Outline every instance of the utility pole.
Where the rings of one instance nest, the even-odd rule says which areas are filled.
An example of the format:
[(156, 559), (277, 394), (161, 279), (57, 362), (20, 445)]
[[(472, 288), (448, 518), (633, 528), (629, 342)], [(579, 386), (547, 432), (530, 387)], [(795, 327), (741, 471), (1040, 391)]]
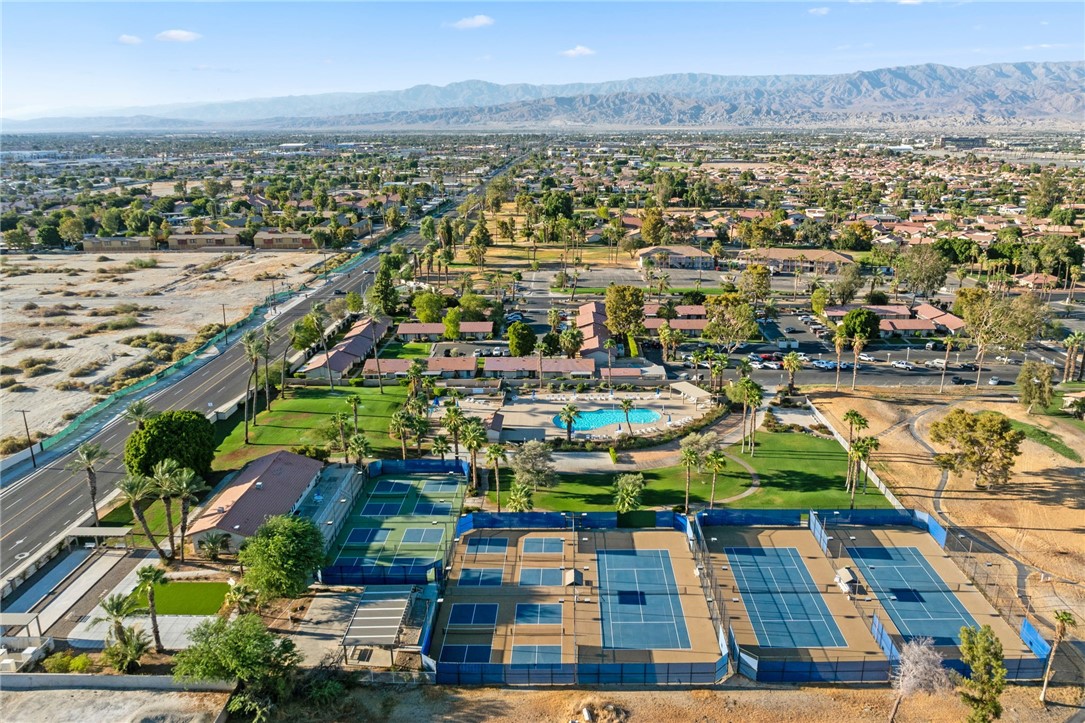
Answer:
[(30, 435), (26, 417), (26, 410), (14, 410), (21, 413), (24, 421), (24, 430), (25, 430), (30, 452), (32, 461), (32, 465), (36, 470), (36, 457), (33, 448), (33, 441)]
[(226, 321), (226, 315), (225, 304), (220, 304), (222, 311), (223, 321), (224, 343), (229, 345), (228, 328)]

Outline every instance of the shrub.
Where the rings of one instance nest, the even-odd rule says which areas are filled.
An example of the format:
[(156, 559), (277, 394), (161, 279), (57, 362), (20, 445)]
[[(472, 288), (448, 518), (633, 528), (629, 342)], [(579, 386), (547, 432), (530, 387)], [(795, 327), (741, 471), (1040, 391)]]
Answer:
[(145, 259), (137, 258), (129, 261), (126, 266), (132, 269), (141, 269), (156, 268), (158, 265), (157, 259), (153, 258)]
[(48, 340), (43, 337), (31, 337), (29, 338), (17, 339), (12, 345), (14, 349), (22, 349), (39, 348), (46, 344)]
[(614, 447), (610, 447), (608, 450), (610, 458), (613, 464), (617, 464), (618, 460), (618, 455), (616, 450)]
[(32, 378), (55, 372), (54, 371), (48, 364), (41, 364), (24, 369), (24, 375), (28, 378)]
[(327, 462), (330, 456), (330, 451), (324, 447), (313, 445), (302, 445), (291, 449), (291, 452), (322, 462)]
[(22, 309), (27, 311), (34, 310), (39, 308), (37, 304), (33, 302), (29, 302), (23, 305)]
[(95, 261), (100, 263), (105, 262), (109, 262), (113, 260), (109, 257), (104, 255), (98, 255), (100, 256), (96, 257)]
[(93, 667), (93, 662), (89, 656), (85, 653), (82, 653), (70, 659), (69, 669), (71, 673), (88, 673)]
[(101, 361), (94, 361), (80, 366), (69, 372), (68, 376), (73, 378), (78, 377), (90, 376), (97, 372), (105, 363)]
[(13, 377), (8, 376), (0, 378), (0, 389), (7, 388), (17, 384), (17, 380)]
[(67, 651), (62, 651), (49, 656), (42, 661), (42, 666), (47, 673), (61, 674), (65, 674), (70, 671), (72, 659), (71, 653)]
[(16, 374), (20, 372), (20, 368), (2, 364), (0, 364), (0, 374)]

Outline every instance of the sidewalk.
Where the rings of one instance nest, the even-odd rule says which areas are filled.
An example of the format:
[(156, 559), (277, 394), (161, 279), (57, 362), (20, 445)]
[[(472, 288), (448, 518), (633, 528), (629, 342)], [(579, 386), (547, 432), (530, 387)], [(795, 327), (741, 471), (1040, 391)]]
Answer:
[(126, 557), (126, 550), (108, 550), (92, 563), (89, 568), (76, 579), (39, 613), (39, 620), (42, 631), (47, 631), (63, 618), (72, 607), (86, 595), (88, 591), (122, 560)]

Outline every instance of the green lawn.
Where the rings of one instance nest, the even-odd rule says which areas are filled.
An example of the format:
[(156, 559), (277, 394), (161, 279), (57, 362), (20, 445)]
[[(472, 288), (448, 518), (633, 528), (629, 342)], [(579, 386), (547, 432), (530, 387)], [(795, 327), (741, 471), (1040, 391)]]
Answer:
[[(849, 498), (843, 488), (847, 456), (835, 441), (794, 433), (774, 433), (759, 432), (757, 436), (758, 447), (754, 456), (740, 453), (737, 445), (728, 449), (729, 453), (748, 462), (759, 474), (761, 487), (758, 492), (725, 506), (743, 508), (806, 509), (813, 508), (849, 508)], [(611, 487), (618, 472), (596, 474), (562, 474), (556, 487), (535, 493), (535, 509), (558, 511), (614, 511)], [(685, 469), (682, 465), (644, 471), (646, 487), (641, 501), (645, 508), (672, 507), (684, 503)], [(716, 500), (721, 500), (739, 494), (748, 488), (751, 480), (747, 472), (730, 461), (727, 470), (717, 480)], [(711, 473), (694, 470), (691, 479), (691, 504), (707, 504), (711, 486)], [(856, 498), (857, 508), (890, 507), (890, 502), (871, 484), (864, 495), (861, 486)], [(506, 502), (513, 476), (502, 471), (502, 503)], [(496, 498), (491, 489), (489, 498), (492, 503)]]
[[(101, 521), (103, 526), (109, 526), (132, 527), (134, 543), (137, 547), (149, 547), (150, 543), (143, 532), (143, 527), (135, 518), (128, 504), (124, 503), (103, 516)], [(157, 499), (145, 509), (144, 514), (152, 533), (160, 540), (167, 534), (167, 527), (164, 504)], [(179, 525), (179, 504), (174, 502), (174, 523)]]
[(1035, 425), (1025, 423), (1014, 420), (1010, 420), (1012, 427), (1016, 430), (1022, 431), (1028, 439), (1047, 447), (1063, 457), (1075, 462), (1083, 462), (1080, 454), (1065, 443), (1061, 436), (1043, 429)]
[(428, 343), (416, 342), (405, 342), (391, 341), (381, 348), (380, 355), (381, 358), (424, 359), (430, 356), (432, 345)]
[(359, 429), (364, 431), (378, 453), (397, 454), (400, 445), (387, 434), (391, 416), (405, 403), (407, 391), (404, 386), (386, 384), (382, 395), (376, 387), (337, 387), (333, 393), (326, 387), (291, 387), (286, 398), (274, 399), (272, 411), (261, 411), (257, 417), (257, 427), (250, 426), (250, 444), (244, 445), (244, 424), (239, 413), (219, 425), (226, 425), (212, 466), (216, 470), (238, 469), (251, 460), (278, 450), (306, 444), (324, 444), (320, 429), (331, 423), (333, 414), (341, 411), (349, 415), (353, 429), (353, 414), (347, 400), (353, 395), (361, 399), (358, 417)]
[[(158, 615), (215, 615), (221, 608), (226, 594), (230, 586), (224, 582), (171, 582), (167, 584), (155, 586), (156, 610)], [(146, 606), (146, 595), (140, 595), (140, 604)]]

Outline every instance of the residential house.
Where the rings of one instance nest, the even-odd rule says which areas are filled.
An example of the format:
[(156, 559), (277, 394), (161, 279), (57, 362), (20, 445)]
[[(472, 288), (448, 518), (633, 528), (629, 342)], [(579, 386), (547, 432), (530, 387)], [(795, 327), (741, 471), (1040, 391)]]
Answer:
[(779, 272), (792, 273), (836, 274), (844, 265), (853, 263), (852, 259), (835, 251), (820, 249), (758, 248), (756, 249), (746, 249), (739, 252), (739, 258), (749, 263), (760, 263), (775, 269)]
[[(506, 357), (484, 358), (483, 375), (503, 379), (538, 378), (540, 359), (535, 356), (523, 356), (519, 357)], [(585, 358), (570, 359), (551, 357), (544, 357), (541, 361), (543, 378), (571, 377), (589, 379), (595, 377), (596, 365), (595, 359)]]
[(924, 319), (890, 319), (882, 318), (879, 325), (879, 334), (883, 339), (894, 335), (909, 336), (932, 336), (936, 330), (935, 322)]
[(135, 252), (156, 250), (157, 246), (156, 242), (150, 236), (135, 236), (133, 237), (85, 237), (82, 243), (84, 253), (98, 253), (104, 251), (124, 252), (129, 251)]
[[(443, 322), (424, 323), (420, 322), (403, 322), (397, 328), (395, 334), (398, 339), (404, 341), (427, 341), (434, 342), (444, 338), (445, 326)], [(458, 339), (470, 339), (481, 340), (490, 337), (493, 333), (493, 323), (486, 321), (481, 322), (461, 322)]]
[(207, 504), (202, 514), (189, 528), (189, 539), (195, 548), (211, 532), (227, 534), (232, 549), (236, 550), (242, 541), (252, 536), (269, 517), (293, 514), (316, 483), (323, 467), (322, 462), (283, 450), (259, 458), (246, 465), (221, 493)]
[(272, 229), (265, 229), (256, 233), (254, 239), (254, 248), (268, 250), (285, 250), (316, 249), (315, 245), (310, 234), (297, 231), (280, 231)]
[(654, 265), (660, 268), (711, 269), (715, 268), (715, 260), (710, 254), (690, 245), (674, 245), (670, 246), (655, 246), (643, 249), (637, 250), (638, 265), (643, 267), (649, 259)]
[(898, 305), (871, 305), (850, 304), (826, 307), (823, 314), (831, 321), (839, 323), (847, 313), (855, 309), (862, 308), (868, 309), (882, 319), (905, 320), (912, 318), (912, 314), (908, 306)]
[(235, 231), (217, 232), (197, 234), (180, 233), (169, 236), (167, 240), (170, 250), (189, 251), (210, 249), (215, 250), (226, 248), (235, 248), (240, 246), (239, 234)]
[(933, 322), (938, 331), (952, 335), (956, 335), (965, 329), (965, 322), (959, 317), (951, 313), (942, 310), (930, 304), (921, 304), (914, 309), (914, 313), (918, 319), (924, 319)]

